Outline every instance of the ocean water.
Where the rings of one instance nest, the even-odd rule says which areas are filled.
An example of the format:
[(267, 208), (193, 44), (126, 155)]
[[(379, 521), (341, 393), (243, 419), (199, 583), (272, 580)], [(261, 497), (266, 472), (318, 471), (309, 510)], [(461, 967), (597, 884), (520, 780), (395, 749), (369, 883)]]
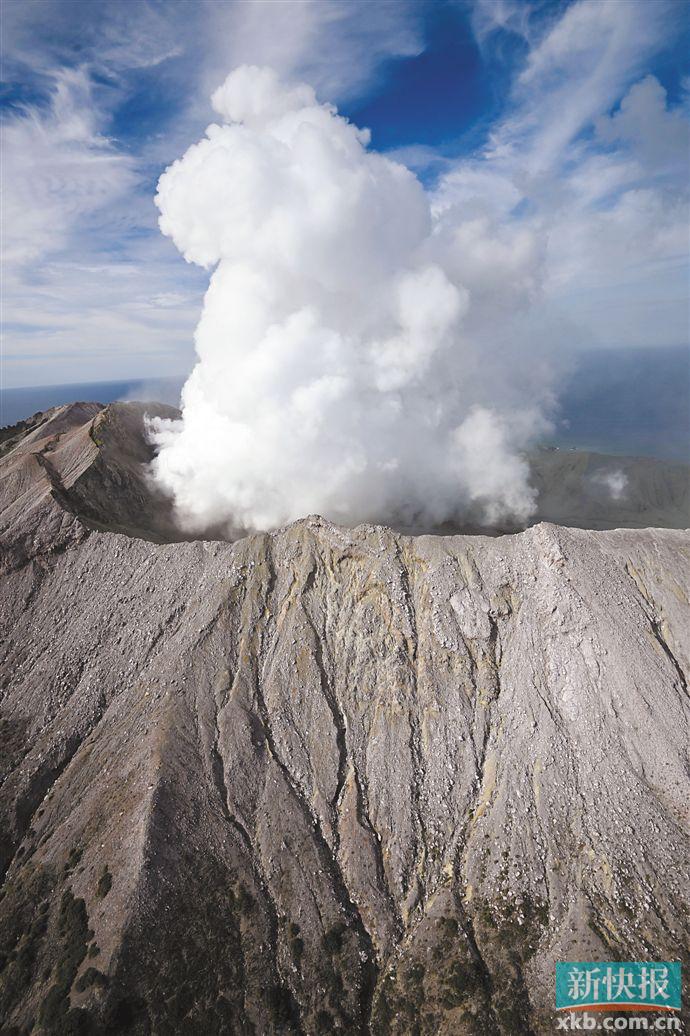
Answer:
[[(656, 347), (652, 349), (600, 349), (581, 354), (573, 373), (562, 389), (556, 429), (548, 443), (564, 448), (576, 448), (621, 455), (644, 456), (690, 462), (690, 347)], [(9, 425), (49, 407), (80, 400), (107, 403), (117, 400), (151, 400), (178, 405), (183, 378), (163, 378), (155, 381), (138, 379), (0, 390), (0, 426)]]
[(578, 365), (562, 390), (558, 426), (552, 444), (565, 448), (574, 448), (621, 455), (658, 457), (662, 459), (690, 462), (690, 347), (656, 347), (635, 349), (599, 349), (580, 354)]
[(139, 379), (115, 381), (92, 382), (6, 389), (0, 390), (0, 426), (12, 425), (21, 420), (54, 406), (79, 401), (93, 401), (106, 404), (111, 402), (123, 400), (157, 401), (175, 406), (179, 405), (180, 393), (184, 378), (163, 378), (156, 380), (145, 380)]

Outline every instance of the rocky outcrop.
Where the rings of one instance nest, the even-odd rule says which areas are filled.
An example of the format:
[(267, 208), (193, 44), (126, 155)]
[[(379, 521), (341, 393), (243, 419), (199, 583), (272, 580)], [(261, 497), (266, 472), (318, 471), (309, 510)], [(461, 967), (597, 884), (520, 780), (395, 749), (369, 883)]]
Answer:
[(97, 403), (77, 403), (55, 408), (19, 425), (14, 436), (8, 428), (0, 445), (0, 517), (4, 567), (22, 563), (28, 558), (60, 550), (83, 537), (87, 529), (104, 529), (158, 541), (184, 539), (174, 522), (171, 503), (159, 493), (146, 471), (153, 452), (144, 435), (144, 415), (174, 417), (179, 412), (162, 404), (116, 404), (105, 407)]
[[(404, 536), (382, 527), (339, 528), (317, 517), (241, 541), (160, 543), (106, 531), (63, 509), (63, 489), (51, 477), (28, 542), (16, 538), (21, 519), (11, 510), (6, 542), (12, 545), (2, 593), (2, 901), (0, 905), (0, 1011), (7, 1033), (210, 1033), (539, 1034), (553, 1031), (553, 963), (569, 959), (688, 959), (688, 714), (690, 537), (676, 530), (590, 532), (542, 524), (513, 536)], [(80, 478), (56, 463), (66, 493)]]

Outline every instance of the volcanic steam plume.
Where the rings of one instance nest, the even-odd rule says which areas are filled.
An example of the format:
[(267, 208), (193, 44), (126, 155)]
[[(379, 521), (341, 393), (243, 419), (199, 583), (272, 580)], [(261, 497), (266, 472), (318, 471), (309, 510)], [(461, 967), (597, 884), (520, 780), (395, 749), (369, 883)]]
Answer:
[(174, 497), (180, 524), (191, 530), (225, 523), (234, 527), (266, 529), (314, 512), (347, 524), (363, 520), (437, 523), (460, 515), (490, 522), (528, 518), (535, 504), (522, 449), (544, 425), (549, 381), (525, 378), (525, 351), (536, 348), (520, 324), (540, 281), (540, 248), (530, 233), (501, 229), (480, 213), (434, 210), (433, 200), (408, 168), (368, 148), (370, 135), (318, 101), (309, 85), (283, 85), (269, 68), (241, 67), (212, 95), (213, 107), (222, 119), (161, 176), (157, 196), (161, 227), (189, 261), (213, 270), (196, 334), (197, 364), (184, 388), (182, 421), (152, 421), (151, 434), (159, 450), (153, 467), (158, 482)]

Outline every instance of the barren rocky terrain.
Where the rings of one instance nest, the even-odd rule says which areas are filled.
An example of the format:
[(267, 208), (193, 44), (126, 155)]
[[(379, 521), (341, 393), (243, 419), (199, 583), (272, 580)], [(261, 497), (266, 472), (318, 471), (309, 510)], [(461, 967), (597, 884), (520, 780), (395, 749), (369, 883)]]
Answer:
[(344, 530), (314, 515), (276, 532), (229, 541), (179, 541), (168, 505), (147, 484), (141, 406), (82, 404), (59, 408), (0, 444), (3, 589), (0, 605), (1, 773), (0, 1015), (3, 1033), (263, 1034), (544, 1034), (553, 1032), (554, 963), (559, 960), (681, 960), (688, 965), (689, 849), (688, 718), (690, 534), (678, 529), (583, 530), (541, 523), (513, 536), (410, 536), (374, 525)]

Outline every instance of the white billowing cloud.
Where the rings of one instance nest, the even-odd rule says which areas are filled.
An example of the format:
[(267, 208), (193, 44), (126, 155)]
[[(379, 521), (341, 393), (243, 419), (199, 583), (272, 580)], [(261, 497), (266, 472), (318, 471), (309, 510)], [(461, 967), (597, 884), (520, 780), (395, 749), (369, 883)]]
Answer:
[(316, 97), (313, 88), (306, 84), (289, 85), (282, 83), (273, 68), (244, 65), (237, 69), (235, 75), (226, 79), (213, 94), (211, 100), (214, 110), (228, 122), (242, 122), (249, 125), (260, 126), (292, 111), (316, 107)]
[(182, 422), (156, 421), (151, 431), (159, 449), (153, 468), (161, 485), (174, 496), (181, 522), (192, 530), (222, 523), (235, 527), (268, 528), (315, 511), (344, 522), (391, 519), (436, 522), (462, 514), (495, 521), (527, 518), (535, 504), (520, 450), (543, 425), (550, 374), (533, 372), (525, 384), (521, 316), (538, 290), (540, 249), (527, 231), (502, 233), (485, 217), (463, 223), (432, 214), (428, 196), (410, 170), (368, 148), (368, 134), (338, 115), (331, 105), (317, 103), (310, 87), (284, 85), (271, 70), (246, 66), (233, 72), (213, 96), (214, 106), (223, 119), (162, 175), (157, 196), (161, 227), (188, 260), (213, 270), (196, 336), (198, 363), (184, 389)]

